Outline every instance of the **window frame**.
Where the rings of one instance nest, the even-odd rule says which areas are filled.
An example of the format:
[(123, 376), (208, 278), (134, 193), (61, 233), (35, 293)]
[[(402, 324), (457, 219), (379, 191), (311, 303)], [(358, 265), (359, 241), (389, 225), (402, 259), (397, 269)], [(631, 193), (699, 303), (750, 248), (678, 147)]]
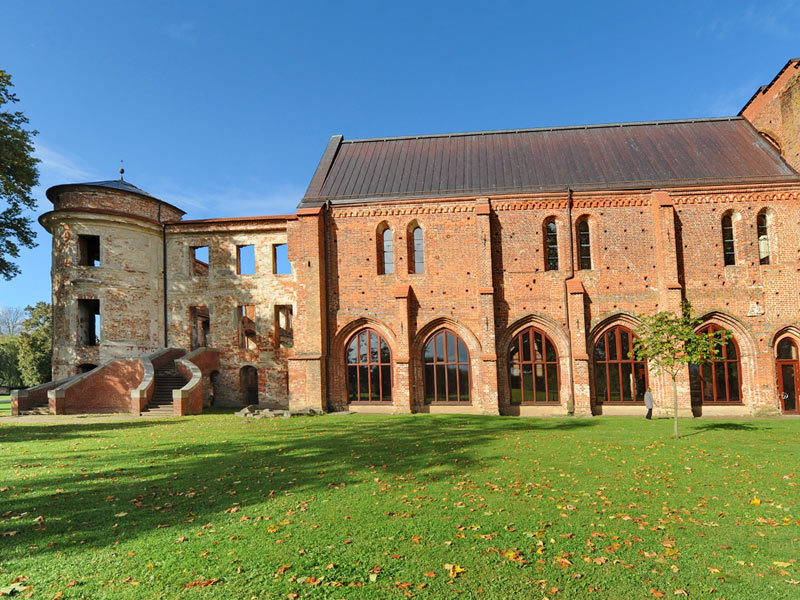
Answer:
[[(236, 275), (246, 277), (258, 274), (256, 251), (256, 246), (253, 242), (248, 244), (236, 244)], [(242, 273), (242, 263), (241, 258), (242, 248), (253, 247), (253, 273)]]
[[(558, 235), (558, 226), (555, 217), (549, 217), (544, 221), (543, 228), (544, 265), (545, 271), (558, 271), (560, 266), (559, 256)], [(553, 232), (548, 230), (552, 224)], [(552, 266), (552, 259), (554, 258), (555, 266)], [(554, 244), (551, 244), (551, 235), (553, 239)], [(554, 252), (554, 257), (552, 255)]]
[(732, 212), (722, 215), (721, 222), (722, 245), (723, 257), (723, 266), (736, 266), (736, 249), (734, 225)]
[[(621, 324), (615, 324), (603, 330), (601, 334), (597, 337), (591, 347), (593, 395), (594, 404), (598, 405), (625, 406), (642, 406), (644, 402), (644, 393), (641, 400), (636, 398), (636, 380), (637, 366), (643, 367), (645, 392), (649, 384), (649, 370), (647, 361), (636, 360), (633, 356), (633, 348), (634, 340), (638, 338), (630, 328)], [(633, 377), (633, 399), (625, 400), (623, 381), (623, 367), (626, 363), (630, 365), (630, 372)], [(609, 385), (612, 366), (615, 366), (618, 373), (620, 400), (611, 400), (611, 386)], [(598, 392), (598, 382), (597, 371), (598, 365), (605, 365), (605, 394), (602, 399)], [(628, 333), (628, 359), (622, 358), (622, 332)], [(609, 333), (614, 333), (615, 355), (618, 358), (610, 359)], [(597, 347), (601, 342), (604, 346), (604, 360), (597, 360)]]
[[(364, 327), (353, 333), (348, 339), (344, 347), (344, 354), (343, 359), (345, 370), (345, 397), (348, 405), (380, 405), (385, 406), (393, 404), (394, 364), (394, 353), (385, 336), (375, 329), (370, 327)], [(370, 400), (373, 384), (373, 378), (371, 374), (371, 367), (377, 367), (378, 379), (377, 387), (378, 391), (378, 400)], [(359, 339), (361, 334), (366, 334), (367, 354), (367, 362), (361, 361), (361, 355), (359, 349)], [(371, 361), (371, 333), (378, 337), (378, 362)], [(361, 367), (366, 367), (368, 376), (366, 399), (362, 400), (361, 381)], [(384, 400), (383, 386), (383, 367), (388, 367), (389, 377), (389, 398)], [(351, 400), (350, 369), (355, 369), (356, 377), (356, 400)], [(389, 353), (389, 362), (383, 362), (381, 354), (381, 341), (385, 344)], [(356, 345), (355, 350), (356, 362), (349, 362), (349, 351), (352, 344)]]
[[(376, 243), (377, 271), (379, 275), (394, 275), (395, 270), (394, 241), (394, 232), (388, 224), (384, 222), (379, 225), (377, 230)], [(387, 232), (389, 236), (388, 242), (389, 248), (387, 253)]]
[[(756, 225), (756, 232), (759, 255), (759, 265), (769, 265), (773, 264), (771, 242), (769, 234), (770, 227), (769, 216), (766, 209), (764, 209), (757, 214)], [(766, 255), (762, 257), (761, 250), (761, 242), (763, 236), (766, 240), (765, 244), (767, 251)]]
[[(595, 267), (593, 258), (591, 229), (588, 217), (581, 217), (576, 224), (576, 238), (577, 262), (578, 270), (591, 270)], [(584, 246), (581, 238), (584, 234), (581, 230), (585, 227), (585, 235), (588, 241)], [(588, 267), (584, 265), (584, 258), (588, 261)], [(587, 256), (583, 257), (584, 251), (586, 247)]]
[[(414, 223), (409, 227), (408, 242), (408, 273), (421, 275), (425, 273), (425, 240), (424, 231), (418, 223)], [(416, 232), (419, 231), (420, 238), (419, 243), (419, 247), (417, 247)], [(418, 252), (422, 260), (417, 261)], [(421, 269), (418, 268), (418, 262), (421, 266)]]
[[(471, 355), (468, 347), (461, 337), (454, 331), (448, 328), (440, 328), (429, 335), (422, 346), (421, 356), (423, 373), (423, 403), (428, 406), (469, 406), (473, 405), (472, 393)], [(451, 365), (455, 365), (458, 374), (462, 365), (467, 365), (467, 400), (438, 400), (438, 384), (436, 374), (436, 366), (442, 366), (445, 370), (445, 398), (449, 398), (449, 385), (446, 368)], [(455, 362), (449, 362), (448, 355), (447, 334), (452, 335), (456, 341), (455, 356)], [(430, 365), (433, 369), (433, 378), (434, 387), (433, 400), (428, 400), (427, 370)], [(442, 346), (444, 360), (439, 362), (436, 358), (436, 338), (440, 335), (444, 336)], [(458, 342), (463, 345), (466, 355), (466, 362), (459, 360), (458, 351)], [(428, 362), (425, 357), (427, 349), (433, 343), (433, 361)], [(461, 385), (460, 376), (456, 376), (456, 397), (460, 398)]]
[[(731, 333), (728, 343), (732, 344), (736, 353), (736, 360), (727, 359), (728, 344), (721, 348), (722, 359), (715, 359), (710, 363), (698, 365), (690, 364), (690, 398), (695, 405), (693, 393), (692, 377), (699, 377), (700, 405), (705, 406), (730, 405), (742, 405), (742, 380), (741, 351), (735, 339), (733, 332), (715, 323), (709, 323), (696, 330), (698, 334), (713, 332), (723, 330)], [(723, 363), (725, 367), (725, 378), (726, 400), (717, 400), (717, 381), (716, 372), (718, 363)], [(728, 364), (735, 363), (737, 372), (738, 400), (731, 400)], [(704, 368), (711, 368), (712, 392), (713, 400), (705, 402), (705, 383), (703, 375)], [(696, 369), (696, 375), (692, 375), (692, 369)]]
[[(509, 405), (514, 406), (552, 406), (561, 404), (560, 396), (561, 380), (559, 355), (557, 347), (545, 332), (534, 326), (528, 326), (514, 334), (508, 350), (508, 367)], [(546, 400), (542, 401), (535, 400), (537, 390), (535, 370), (536, 365), (544, 365), (545, 393)], [(534, 400), (525, 400), (524, 379), (522, 373), (523, 365), (531, 365), (531, 373), (533, 384), (533, 392)], [(520, 388), (520, 399), (518, 403), (513, 401), (512, 369), (515, 364), (519, 367)], [(557, 400), (549, 400), (551, 388), (547, 366), (553, 364), (556, 368), (555, 388)], [(541, 334), (544, 352), (542, 356), (544, 360), (537, 361), (535, 350), (535, 334)], [(524, 354), (521, 350), (524, 334), (529, 334), (530, 360), (524, 360)], [(554, 361), (547, 361), (547, 344), (551, 345), (556, 356)], [(512, 361), (511, 355), (516, 342), (518, 350), (518, 361)]]

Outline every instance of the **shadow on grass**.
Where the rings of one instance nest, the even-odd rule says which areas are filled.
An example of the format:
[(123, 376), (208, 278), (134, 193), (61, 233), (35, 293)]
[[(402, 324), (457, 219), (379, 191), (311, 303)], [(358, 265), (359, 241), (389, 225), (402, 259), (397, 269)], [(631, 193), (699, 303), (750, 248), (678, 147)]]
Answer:
[[(244, 511), (251, 505), (266, 505), (262, 512), (268, 515), (270, 500), (296, 496), (297, 502), (342, 486), (395, 478), (418, 480), (421, 485), (460, 476), (470, 467), (480, 465), (481, 470), (504, 459), (505, 448), (490, 444), (499, 437), (521, 433), (567, 432), (595, 426), (597, 422), (589, 419), (549, 420), (454, 415), (443, 417), (360, 418), (356, 417), (306, 417), (284, 422), (254, 421), (226, 430), (226, 417), (182, 428), (183, 421), (145, 421), (12, 427), (0, 430), (0, 445), (26, 441), (53, 442), (102, 435), (102, 443), (114, 441), (114, 433), (130, 432), (123, 443), (131, 447), (109, 450), (91, 448), (75, 454), (62, 446), (42, 457), (9, 454), (4, 464), (18, 472), (36, 468), (34, 481), (17, 480), (13, 488), (0, 495), (3, 519), (27, 513), (29, 519), (42, 514), (47, 525), (46, 548), (35, 526), (18, 520), (19, 534), (7, 540), (21, 551), (31, 544), (39, 544), (38, 553), (57, 551), (77, 542), (100, 547), (147, 534), (166, 522), (178, 526), (190, 513), (198, 524), (220, 519), (224, 510), (236, 503)], [(146, 430), (155, 431), (161, 438), (142, 437)], [(174, 438), (168, 429), (180, 430), (184, 438)], [(113, 517), (122, 511), (130, 514), (125, 520)]]
[(761, 424), (758, 427), (747, 423), (731, 422), (721, 422), (717, 423), (708, 423), (695, 426), (692, 432), (684, 434), (680, 437), (687, 437), (711, 431), (752, 431), (759, 430), (759, 431), (772, 429)]

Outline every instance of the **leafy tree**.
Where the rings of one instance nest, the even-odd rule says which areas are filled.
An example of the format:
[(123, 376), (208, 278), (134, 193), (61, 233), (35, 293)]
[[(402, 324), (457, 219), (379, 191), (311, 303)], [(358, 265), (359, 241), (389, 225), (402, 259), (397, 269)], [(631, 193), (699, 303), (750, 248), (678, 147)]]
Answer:
[(27, 386), (34, 386), (51, 380), (52, 321), (52, 314), (51, 305), (45, 302), (39, 302), (34, 306), (27, 306), (25, 310), (29, 317), (23, 323), (23, 330), (18, 339), (19, 352), (18, 363), (23, 382)]
[(0, 308), (0, 336), (16, 336), (20, 333), (22, 326), (22, 322), (25, 317), (25, 313), (23, 309), (19, 307), (9, 307), (7, 308)]
[(0, 275), (9, 280), (20, 272), (19, 267), (8, 259), (19, 257), (20, 246), (30, 248), (35, 246), (35, 234), (31, 227), (31, 218), (23, 213), (25, 209), (35, 210), (37, 204), (31, 194), (32, 188), (38, 184), (37, 158), (33, 157), (33, 138), (38, 132), (24, 128), (28, 121), (23, 113), (4, 110), (4, 105), (18, 102), (18, 98), (10, 91), (13, 85), (9, 74), (0, 68), (0, 198), (5, 207), (0, 213)]
[(18, 368), (18, 351), (17, 338), (5, 335), (0, 335), (0, 385), (11, 387), (20, 387), (22, 383), (21, 375)]
[(657, 375), (666, 372), (672, 379), (674, 418), (674, 437), (678, 439), (678, 408), (676, 376), (690, 364), (705, 364), (712, 361), (727, 342), (731, 333), (720, 329), (712, 333), (697, 333), (696, 329), (701, 325), (702, 320), (692, 315), (691, 303), (683, 302), (681, 314), (665, 311), (659, 312), (654, 315), (640, 315), (641, 324), (634, 330), (638, 338), (633, 343), (633, 353), (637, 361), (647, 361), (649, 368)]

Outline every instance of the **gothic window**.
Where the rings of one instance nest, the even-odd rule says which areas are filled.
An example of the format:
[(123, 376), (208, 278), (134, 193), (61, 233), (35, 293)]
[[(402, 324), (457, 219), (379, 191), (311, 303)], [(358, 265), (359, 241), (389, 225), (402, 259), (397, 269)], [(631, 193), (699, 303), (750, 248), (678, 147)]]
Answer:
[(550, 218), (545, 221), (544, 229), (545, 245), (545, 270), (558, 270), (559, 266), (557, 232), (557, 227), (554, 218)]
[[(690, 383), (692, 404), (724, 403), (739, 403), (741, 398), (740, 389), (740, 368), (737, 345), (731, 336), (725, 346), (720, 349), (717, 355), (711, 363), (700, 365), (690, 365)], [(706, 333), (712, 335), (716, 332), (722, 330), (719, 326), (712, 324), (701, 329), (699, 333)]]
[(378, 229), (379, 236), (378, 257), (378, 274), (393, 274), (394, 268), (393, 232), (387, 225), (383, 224)]
[(423, 231), (417, 224), (411, 231), (409, 242), (409, 248), (410, 252), (409, 261), (409, 273), (421, 274), (424, 273), (424, 260)]
[(579, 269), (584, 270), (588, 270), (592, 269), (591, 245), (589, 224), (587, 220), (585, 219), (578, 222), (577, 227), (578, 255), (579, 261)]
[(516, 335), (512, 341), (509, 356), (511, 404), (521, 404), (550, 402), (557, 403), (559, 399), (558, 360), (557, 354), (554, 344), (547, 335), (535, 328), (529, 327)]
[(733, 224), (731, 214), (727, 214), (722, 217), (722, 236), (723, 244), (724, 264), (725, 266), (734, 265), (736, 264)]
[(633, 343), (636, 337), (631, 330), (621, 326), (616, 326), (603, 334), (595, 344), (593, 354), (594, 370), (595, 395), (597, 403), (620, 403), (643, 402), (647, 384), (647, 369), (645, 361), (636, 361), (632, 353)]
[(758, 243), (760, 262), (761, 265), (767, 265), (771, 264), (771, 259), (770, 242), (768, 233), (768, 218), (766, 212), (762, 210), (757, 217), (757, 229)]
[(347, 373), (347, 382), (348, 402), (391, 402), (391, 352), (387, 343), (374, 329), (363, 329), (352, 337), (346, 348), (345, 358)]
[(423, 351), (424, 373), (425, 403), (470, 403), (470, 397), (469, 355), (465, 344), (456, 334), (449, 330), (440, 330), (428, 339)]

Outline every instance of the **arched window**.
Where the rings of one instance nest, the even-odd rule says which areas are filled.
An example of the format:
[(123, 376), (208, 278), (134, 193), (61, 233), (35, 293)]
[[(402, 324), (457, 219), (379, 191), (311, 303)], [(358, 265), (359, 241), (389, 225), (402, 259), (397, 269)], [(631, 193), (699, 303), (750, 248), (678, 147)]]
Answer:
[(588, 220), (584, 219), (578, 222), (577, 227), (578, 256), (579, 258), (579, 269), (584, 270), (588, 270), (592, 269), (591, 249), (590, 232)]
[(550, 218), (545, 221), (544, 229), (545, 247), (544, 245), (545, 257), (545, 270), (558, 270), (559, 266), (558, 251), (557, 228), (554, 218)]
[(425, 403), (449, 402), (470, 403), (469, 355), (467, 349), (463, 341), (450, 330), (440, 330), (427, 341), (423, 351), (424, 370)]
[[(716, 358), (711, 363), (700, 365), (690, 365), (690, 383), (692, 404), (724, 403), (737, 403), (741, 401), (740, 386), (740, 369), (737, 345), (731, 336), (725, 346), (721, 348)], [(699, 333), (713, 334), (721, 329), (718, 325), (711, 324), (701, 329)]]
[(768, 217), (766, 211), (761, 211), (757, 217), (757, 230), (760, 264), (763, 265), (767, 265), (771, 264), (771, 259), (770, 242), (768, 232)]
[(346, 358), (348, 402), (391, 402), (391, 354), (388, 344), (377, 332), (371, 329), (364, 329), (353, 336), (346, 348)]
[(392, 231), (387, 225), (383, 225), (378, 229), (379, 235), (378, 260), (378, 274), (393, 274), (394, 270), (393, 235)]
[(723, 243), (724, 265), (728, 266), (736, 264), (733, 226), (732, 218), (730, 214), (727, 214), (722, 217), (722, 235)]
[(777, 346), (776, 370), (778, 378), (778, 388), (782, 413), (797, 413), (800, 408), (798, 401), (798, 393), (800, 389), (800, 363), (798, 363), (798, 351), (795, 342), (790, 338), (783, 338)]
[(621, 326), (616, 326), (603, 334), (595, 344), (593, 353), (594, 363), (594, 375), (596, 399), (597, 403), (618, 403), (643, 402), (647, 384), (647, 372), (646, 361), (635, 361), (632, 352), (633, 342), (636, 338), (632, 331)]
[(544, 333), (537, 329), (530, 327), (515, 335), (510, 348), (509, 357), (511, 404), (534, 403), (550, 402), (559, 403), (558, 360), (557, 353), (553, 342)]
[(249, 365), (241, 368), (239, 376), (240, 378), (240, 391), (242, 402), (245, 406), (258, 404), (258, 393), (259, 383), (258, 370), (254, 367)]
[(424, 273), (424, 253), (423, 230), (416, 224), (410, 232), (409, 241), (409, 273), (420, 274)]

